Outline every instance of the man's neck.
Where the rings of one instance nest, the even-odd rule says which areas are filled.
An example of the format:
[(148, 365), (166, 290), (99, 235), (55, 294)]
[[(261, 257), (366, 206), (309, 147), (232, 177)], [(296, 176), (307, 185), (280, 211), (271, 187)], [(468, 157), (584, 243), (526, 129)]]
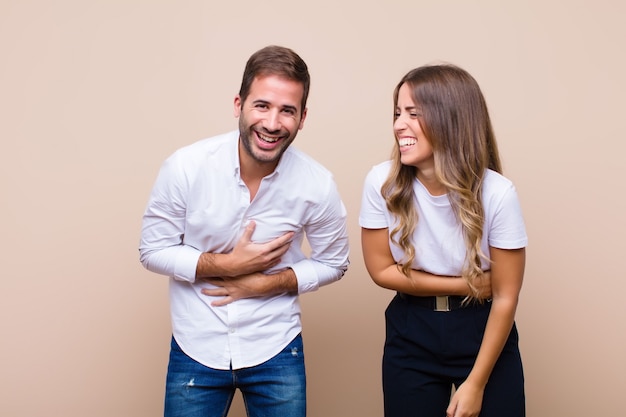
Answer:
[(250, 193), (250, 200), (252, 201), (257, 192), (263, 178), (271, 174), (276, 168), (279, 162), (260, 162), (251, 157), (240, 145), (239, 153), (240, 173), (241, 180), (246, 184)]

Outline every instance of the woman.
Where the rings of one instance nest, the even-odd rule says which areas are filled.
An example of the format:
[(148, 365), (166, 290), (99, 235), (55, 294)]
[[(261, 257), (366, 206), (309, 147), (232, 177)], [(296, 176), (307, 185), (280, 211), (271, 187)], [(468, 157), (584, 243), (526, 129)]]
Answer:
[(456, 417), (525, 416), (523, 374), (514, 319), (523, 278), (527, 235), (514, 185), (501, 174), (501, 164), (485, 100), (475, 79), (464, 70), (452, 65), (429, 65), (412, 70), (401, 79), (394, 92), (394, 122), (395, 144), (391, 160), (373, 167), (366, 177), (360, 215), (363, 255), (368, 272), (377, 285), (397, 292), (386, 311), (386, 337), (383, 359), (383, 384), (385, 416)]

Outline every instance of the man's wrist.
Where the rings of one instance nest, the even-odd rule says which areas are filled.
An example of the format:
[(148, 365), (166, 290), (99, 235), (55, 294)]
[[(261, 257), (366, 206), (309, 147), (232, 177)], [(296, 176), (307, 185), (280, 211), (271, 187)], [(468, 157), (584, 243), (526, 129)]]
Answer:
[(275, 281), (276, 287), (279, 291), (277, 292), (298, 292), (298, 285), (297, 278), (293, 269), (289, 268), (281, 271), (276, 274), (276, 279)]
[(196, 271), (196, 278), (219, 277), (225, 277), (234, 276), (229, 265), (229, 254), (216, 254), (207, 252), (203, 252), (198, 260)]

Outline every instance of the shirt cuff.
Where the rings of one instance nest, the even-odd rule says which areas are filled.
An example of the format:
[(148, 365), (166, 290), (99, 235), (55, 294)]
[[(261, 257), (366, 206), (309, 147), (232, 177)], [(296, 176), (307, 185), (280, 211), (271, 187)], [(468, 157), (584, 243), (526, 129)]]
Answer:
[(179, 251), (178, 255), (177, 253), (174, 269), (174, 273), (173, 278), (180, 281), (188, 281), (192, 283), (195, 282), (196, 276), (197, 264), (202, 252), (189, 246), (181, 245)]
[(342, 278), (347, 268), (348, 267), (333, 267), (311, 259), (305, 259), (291, 266), (291, 268), (295, 273), (298, 284), (298, 293), (301, 294), (318, 290), (321, 287), (337, 281)]

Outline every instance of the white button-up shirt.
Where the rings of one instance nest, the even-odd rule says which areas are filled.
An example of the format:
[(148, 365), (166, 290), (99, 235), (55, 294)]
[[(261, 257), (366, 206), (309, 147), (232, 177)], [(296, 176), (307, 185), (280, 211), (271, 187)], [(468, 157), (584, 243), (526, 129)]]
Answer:
[[(164, 162), (152, 191), (143, 219), (139, 259), (148, 270), (170, 277), (170, 300), (173, 335), (185, 353), (202, 364), (217, 369), (237, 369), (258, 365), (279, 353), (301, 330), (300, 305), (296, 294), (284, 294), (238, 300), (225, 306), (215, 307), (210, 305), (216, 298), (203, 295), (201, 290), (212, 286), (204, 281), (195, 282), (196, 265), (202, 252), (229, 253), (238, 241), (247, 223), (253, 219), (257, 224), (251, 240), (262, 244), (291, 231), (295, 232), (291, 246), (281, 259), (281, 263), (267, 273), (290, 267), (297, 277), (299, 293), (311, 292), (342, 277), (349, 263), (346, 212), (331, 173), (313, 159), (291, 146), (283, 154), (275, 171), (263, 179), (253, 202), (246, 186), (240, 177), (238, 147), (239, 131), (229, 133), (200, 141), (178, 150)], [(305, 236), (311, 252), (306, 256), (301, 246)]]

